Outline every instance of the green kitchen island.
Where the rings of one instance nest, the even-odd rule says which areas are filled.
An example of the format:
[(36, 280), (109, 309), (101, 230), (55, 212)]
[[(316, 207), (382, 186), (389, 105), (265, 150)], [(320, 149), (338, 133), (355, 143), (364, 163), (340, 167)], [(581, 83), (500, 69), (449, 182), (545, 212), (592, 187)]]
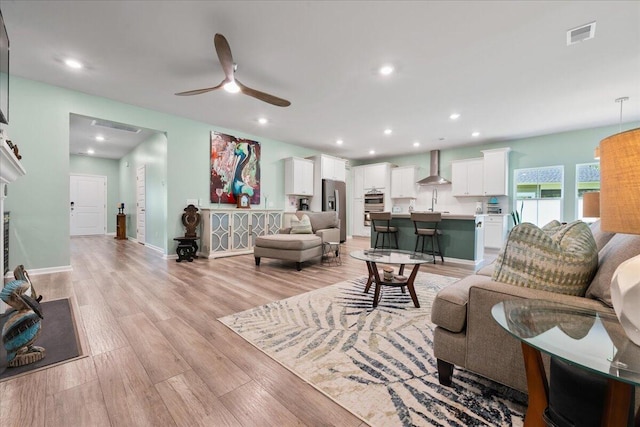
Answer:
[[(442, 221), (438, 224), (438, 228), (442, 233), (440, 237), (441, 249), (446, 260), (465, 263), (478, 264), (484, 259), (484, 215), (465, 215), (442, 213)], [(413, 223), (408, 213), (392, 214), (391, 226), (398, 227), (398, 249), (414, 251), (416, 243), (416, 237)], [(371, 229), (371, 248), (375, 245), (376, 233)], [(395, 241), (391, 237), (392, 244)]]

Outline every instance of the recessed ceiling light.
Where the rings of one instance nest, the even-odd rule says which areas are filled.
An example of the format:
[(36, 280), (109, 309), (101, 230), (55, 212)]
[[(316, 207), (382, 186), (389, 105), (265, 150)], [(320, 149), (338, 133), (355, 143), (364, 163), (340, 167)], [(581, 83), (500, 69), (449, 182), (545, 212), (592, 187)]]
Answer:
[(385, 65), (381, 67), (379, 71), (381, 75), (389, 75), (393, 73), (394, 69), (394, 67), (390, 65)]
[(342, 139), (338, 139), (336, 142), (337, 145), (341, 145), (343, 144), (343, 140)]
[(74, 69), (79, 69), (83, 68), (83, 64), (76, 60), (69, 58), (64, 61), (67, 66)]
[(234, 82), (236, 81), (231, 81), (227, 83), (222, 87), (228, 92), (231, 93), (236, 93), (240, 92), (240, 87)]
[(87, 152), (89, 155), (92, 155), (96, 152), (92, 149), (88, 149)]
[(420, 145), (421, 144), (417, 141), (413, 143), (414, 148), (415, 147), (419, 147)]
[(260, 117), (258, 120), (259, 123), (264, 125), (268, 123), (268, 119), (264, 118), (265, 117)]
[(97, 135), (95, 138), (96, 141), (104, 141), (105, 139), (105, 137), (101, 135)]
[(388, 128), (384, 130), (384, 134), (386, 135), (390, 135), (392, 133), (392, 129)]
[(370, 150), (369, 153), (371, 155), (375, 154), (375, 150)]
[(449, 118), (453, 120), (457, 119), (461, 116), (460, 115), (459, 113), (454, 113), (450, 115)]
[(476, 137), (480, 136), (480, 132), (476, 132), (478, 131), (474, 132), (470, 135), (472, 135), (472, 137)]

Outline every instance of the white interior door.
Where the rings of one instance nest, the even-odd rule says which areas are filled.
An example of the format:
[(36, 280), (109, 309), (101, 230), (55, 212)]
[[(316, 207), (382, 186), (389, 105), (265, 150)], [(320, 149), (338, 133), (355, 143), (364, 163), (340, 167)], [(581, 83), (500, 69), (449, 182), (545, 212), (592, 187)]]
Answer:
[(70, 177), (70, 236), (87, 235), (98, 235), (106, 233), (106, 202), (107, 180), (105, 176), (78, 175), (71, 174)]
[(137, 168), (136, 181), (136, 211), (137, 217), (136, 234), (136, 238), (139, 243), (144, 244), (145, 242), (146, 205), (146, 195), (145, 191), (146, 185), (146, 169), (144, 165)]

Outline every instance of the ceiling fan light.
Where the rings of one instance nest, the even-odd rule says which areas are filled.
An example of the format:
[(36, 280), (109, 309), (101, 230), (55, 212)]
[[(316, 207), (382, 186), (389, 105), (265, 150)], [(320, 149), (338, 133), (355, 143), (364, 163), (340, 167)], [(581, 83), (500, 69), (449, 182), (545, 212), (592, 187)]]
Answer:
[(69, 58), (64, 61), (64, 63), (70, 68), (75, 69), (79, 69), (83, 68), (83, 64), (75, 59)]
[(240, 87), (234, 82), (236, 81), (231, 81), (229, 82), (228, 82), (223, 86), (225, 91), (229, 92), (230, 93), (236, 93), (240, 92)]
[(386, 76), (392, 74), (394, 70), (394, 67), (390, 65), (384, 65), (379, 69), (379, 73), (382, 75)]

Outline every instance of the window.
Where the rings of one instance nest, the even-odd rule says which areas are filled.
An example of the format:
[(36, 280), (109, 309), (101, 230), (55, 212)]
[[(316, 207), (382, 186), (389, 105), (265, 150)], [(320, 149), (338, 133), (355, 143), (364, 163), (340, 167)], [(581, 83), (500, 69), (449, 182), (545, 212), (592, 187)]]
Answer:
[(542, 226), (553, 220), (561, 220), (562, 216), (563, 194), (563, 185), (564, 171), (563, 166), (545, 167), (521, 169), (514, 170), (514, 180), (516, 188), (515, 194), (516, 194), (514, 210), (519, 211), (522, 222), (529, 222), (537, 225)]
[(596, 191), (600, 191), (600, 165), (598, 161), (593, 163), (579, 164), (576, 165), (576, 215), (578, 219), (583, 219), (583, 195), (585, 192)]

